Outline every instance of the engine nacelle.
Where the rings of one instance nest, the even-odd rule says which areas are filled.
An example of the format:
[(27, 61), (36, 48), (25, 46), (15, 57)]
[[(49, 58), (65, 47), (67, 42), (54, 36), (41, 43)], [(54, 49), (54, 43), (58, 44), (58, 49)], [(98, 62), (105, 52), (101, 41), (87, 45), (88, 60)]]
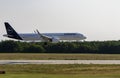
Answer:
[(59, 42), (59, 39), (55, 38), (52, 38), (52, 42), (55, 43)]
[(51, 37), (53, 38), (45, 39), (41, 39), (42, 42), (50, 42), (55, 43), (59, 42), (59, 39), (57, 38)]

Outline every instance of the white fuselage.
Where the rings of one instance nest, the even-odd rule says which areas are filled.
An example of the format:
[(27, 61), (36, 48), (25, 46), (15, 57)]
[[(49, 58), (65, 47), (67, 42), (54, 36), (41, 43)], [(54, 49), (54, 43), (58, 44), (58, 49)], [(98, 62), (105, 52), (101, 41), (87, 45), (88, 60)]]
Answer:
[[(83, 35), (79, 33), (41, 33), (41, 34), (51, 38), (54, 38), (60, 40), (83, 40), (87, 38)], [(39, 36), (41, 35), (35, 34), (31, 34), (33, 33), (29, 34), (19, 34), (19, 35), (22, 39), (28, 41), (26, 40), (30, 41), (28, 40), (34, 40), (32, 41), (37, 40), (41, 40), (43, 39)]]

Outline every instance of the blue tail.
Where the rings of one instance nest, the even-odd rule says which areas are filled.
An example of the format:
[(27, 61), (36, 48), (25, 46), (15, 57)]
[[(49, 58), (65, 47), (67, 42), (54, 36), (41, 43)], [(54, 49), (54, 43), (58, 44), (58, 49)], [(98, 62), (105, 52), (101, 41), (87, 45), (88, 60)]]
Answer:
[(17, 40), (22, 40), (22, 39), (18, 34), (10, 25), (8, 22), (6, 22), (4, 23), (6, 28), (7, 34), (8, 37), (10, 38), (19, 39)]

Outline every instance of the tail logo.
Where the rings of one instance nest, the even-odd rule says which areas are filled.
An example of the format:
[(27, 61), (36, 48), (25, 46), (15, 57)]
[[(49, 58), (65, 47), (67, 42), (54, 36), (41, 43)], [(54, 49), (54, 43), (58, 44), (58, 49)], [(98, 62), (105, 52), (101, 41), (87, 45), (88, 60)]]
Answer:
[(10, 32), (12, 32), (12, 30), (10, 29), (7, 30)]

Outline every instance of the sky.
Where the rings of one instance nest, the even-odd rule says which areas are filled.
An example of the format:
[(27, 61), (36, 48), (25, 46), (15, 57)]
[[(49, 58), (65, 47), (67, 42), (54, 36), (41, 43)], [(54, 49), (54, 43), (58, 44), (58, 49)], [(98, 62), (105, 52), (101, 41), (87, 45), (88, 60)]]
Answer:
[(87, 38), (86, 41), (97, 41), (116, 40), (120, 40), (120, 0), (0, 0), (0, 40), (4, 40), (9, 39), (2, 36), (2, 35), (7, 33), (6, 32), (4, 25), (4, 22), (9, 22), (18, 33), (34, 33), (34, 30), (38, 29), (41, 33), (47, 33), (52, 32), (56, 33), (65, 32), (76, 32), (84, 34)]

